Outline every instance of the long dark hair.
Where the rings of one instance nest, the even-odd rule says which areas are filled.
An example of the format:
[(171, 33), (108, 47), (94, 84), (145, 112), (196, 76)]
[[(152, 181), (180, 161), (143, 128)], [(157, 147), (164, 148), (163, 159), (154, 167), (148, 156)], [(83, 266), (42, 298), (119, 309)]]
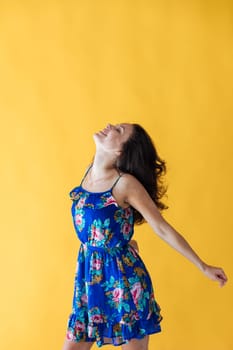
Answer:
[[(145, 188), (159, 209), (161, 211), (170, 208), (160, 201), (168, 189), (163, 185), (161, 177), (166, 174), (166, 162), (160, 158), (153, 142), (151, 138), (145, 130), (138, 124), (132, 124), (133, 128), (133, 132), (129, 139), (124, 143), (121, 155), (120, 156), (117, 161), (117, 168), (124, 173), (128, 173), (136, 177)], [(134, 222), (137, 224), (141, 224), (146, 221), (141, 214), (134, 208)]]

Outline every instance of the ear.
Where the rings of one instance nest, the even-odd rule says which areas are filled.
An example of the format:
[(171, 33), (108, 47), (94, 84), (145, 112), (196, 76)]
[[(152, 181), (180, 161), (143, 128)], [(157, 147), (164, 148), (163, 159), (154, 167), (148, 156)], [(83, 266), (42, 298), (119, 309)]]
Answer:
[(116, 156), (119, 157), (121, 155), (122, 151), (118, 150), (120, 151), (115, 151)]

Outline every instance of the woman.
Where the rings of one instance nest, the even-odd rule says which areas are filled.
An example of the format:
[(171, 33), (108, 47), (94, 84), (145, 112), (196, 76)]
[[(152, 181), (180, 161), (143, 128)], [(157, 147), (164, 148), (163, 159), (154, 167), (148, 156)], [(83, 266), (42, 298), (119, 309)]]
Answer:
[(152, 283), (148, 272), (132, 240), (134, 223), (138, 224), (147, 221), (154, 230), (156, 234), (193, 263), (209, 278), (219, 282), (220, 286), (226, 285), (227, 277), (221, 268), (208, 265), (195, 253), (188, 243), (161, 215), (161, 211), (168, 208), (160, 200), (166, 191), (161, 183), (161, 177), (166, 171), (165, 162), (159, 157), (151, 139), (144, 129), (138, 124), (123, 123), (114, 126), (109, 124), (101, 131), (94, 134), (96, 149), (94, 160), (87, 170), (82, 182), (70, 192), (70, 196), (73, 201), (72, 208), (73, 221), (76, 232), (81, 244), (78, 255), (72, 311), (69, 317), (66, 337), (63, 350), (89, 350), (95, 341), (98, 347), (108, 344), (117, 346), (121, 345), (123, 350), (148, 350), (149, 335), (161, 331), (160, 324), (162, 318), (159, 305), (155, 300)]

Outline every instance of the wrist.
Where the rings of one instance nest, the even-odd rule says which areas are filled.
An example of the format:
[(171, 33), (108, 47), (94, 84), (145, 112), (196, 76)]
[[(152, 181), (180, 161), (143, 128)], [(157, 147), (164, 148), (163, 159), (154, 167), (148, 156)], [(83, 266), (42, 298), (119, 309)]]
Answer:
[(208, 265), (203, 261), (201, 259), (200, 261), (197, 266), (198, 266), (198, 267), (202, 272), (206, 272), (205, 271)]

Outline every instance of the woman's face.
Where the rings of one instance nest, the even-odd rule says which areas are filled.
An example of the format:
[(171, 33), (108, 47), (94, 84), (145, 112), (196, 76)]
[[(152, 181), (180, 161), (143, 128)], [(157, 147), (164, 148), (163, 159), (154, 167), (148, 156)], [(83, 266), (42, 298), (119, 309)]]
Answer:
[(94, 134), (94, 139), (97, 147), (98, 146), (99, 146), (103, 149), (108, 152), (114, 152), (118, 155), (119, 155), (123, 145), (130, 137), (132, 135), (133, 129), (133, 125), (128, 123), (121, 123), (123, 124), (119, 124), (113, 125), (109, 124), (102, 130)]

